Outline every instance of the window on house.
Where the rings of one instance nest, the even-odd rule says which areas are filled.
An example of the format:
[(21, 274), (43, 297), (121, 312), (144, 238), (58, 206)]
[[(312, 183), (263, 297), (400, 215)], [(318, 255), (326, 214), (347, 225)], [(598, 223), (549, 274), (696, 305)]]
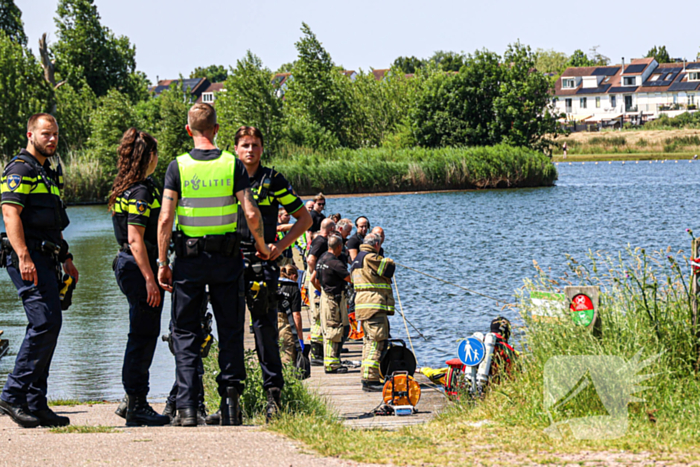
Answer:
[(568, 98), (569, 99), (565, 99), (565, 105), (567, 113), (572, 111), (572, 99)]
[(678, 102), (678, 96), (679, 95), (675, 94), (673, 96), (673, 104), (677, 104)]
[(690, 72), (688, 75), (688, 81), (700, 81), (700, 72)]
[(624, 85), (627, 86), (632, 86), (636, 84), (636, 77), (624, 77)]
[(650, 77), (649, 81), (656, 81), (660, 78), (661, 74), (655, 74)]
[(575, 88), (575, 79), (562, 79), (562, 88), (566, 89), (571, 88)]
[(600, 97), (596, 97), (596, 108), (600, 108), (601, 104), (601, 99)]
[(582, 109), (586, 109), (587, 107), (587, 98), (585, 97), (581, 98), (580, 99), (580, 108)]
[(695, 95), (693, 94), (689, 94), (688, 97), (688, 104), (693, 105), (695, 104)]
[(616, 106), (616, 96), (612, 95), (614, 96), (610, 96), (610, 99), (611, 107), (615, 108)]
[(213, 93), (203, 93), (202, 96), (202, 102), (206, 103), (210, 103), (214, 102), (214, 98)]

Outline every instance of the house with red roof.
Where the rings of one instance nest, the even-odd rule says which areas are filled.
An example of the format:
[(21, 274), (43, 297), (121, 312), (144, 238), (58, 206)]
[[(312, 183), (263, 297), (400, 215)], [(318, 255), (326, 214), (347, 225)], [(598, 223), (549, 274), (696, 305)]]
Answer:
[(700, 95), (700, 62), (687, 62), (658, 64), (654, 58), (633, 59), (628, 65), (623, 62), (619, 65), (568, 68), (555, 83), (554, 98), (555, 114), (564, 116), (563, 120), (605, 126), (609, 124), (620, 124), (624, 122), (640, 123), (656, 118), (662, 114), (674, 116), (687, 111), (693, 112), (697, 110), (698, 99)]

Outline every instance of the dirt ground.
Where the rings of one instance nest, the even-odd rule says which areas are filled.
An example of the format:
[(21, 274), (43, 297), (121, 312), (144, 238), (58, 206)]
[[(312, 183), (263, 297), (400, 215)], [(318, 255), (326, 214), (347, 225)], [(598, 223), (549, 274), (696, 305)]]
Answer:
[[(21, 429), (7, 416), (0, 417), (0, 466), (78, 466), (91, 465), (128, 466), (137, 465), (160, 466), (168, 465), (231, 466), (270, 466), (291, 467), (356, 466), (361, 464), (334, 458), (322, 458), (306, 452), (291, 441), (257, 427), (207, 427), (185, 428), (181, 427), (131, 428), (125, 427), (122, 419), (113, 414), (117, 404), (98, 404), (90, 406), (86, 405), (52, 407), (58, 414), (69, 416), (73, 426), (116, 426), (115, 431), (110, 433), (54, 433), (46, 429)], [(162, 411), (162, 404), (154, 404), (155, 410)]]

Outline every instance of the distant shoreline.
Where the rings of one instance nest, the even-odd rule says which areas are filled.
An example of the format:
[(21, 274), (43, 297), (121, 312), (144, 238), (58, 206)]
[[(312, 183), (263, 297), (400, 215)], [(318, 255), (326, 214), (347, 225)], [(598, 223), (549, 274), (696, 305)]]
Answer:
[(569, 155), (566, 159), (561, 155), (552, 156), (552, 162), (556, 163), (561, 162), (577, 162), (600, 161), (637, 161), (690, 160), (694, 157), (695, 153), (613, 153), (611, 154), (581, 154)]

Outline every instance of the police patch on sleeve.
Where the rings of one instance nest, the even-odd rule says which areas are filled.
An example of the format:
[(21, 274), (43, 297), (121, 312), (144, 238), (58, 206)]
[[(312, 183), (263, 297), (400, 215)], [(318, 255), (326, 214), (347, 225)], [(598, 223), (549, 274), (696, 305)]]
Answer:
[(14, 191), (20, 186), (22, 181), (22, 177), (21, 176), (16, 174), (11, 174), (13, 175), (8, 175), (6, 180), (7, 186), (10, 191)]
[(141, 200), (137, 200), (135, 205), (137, 210), (140, 214), (143, 214), (146, 210), (148, 206), (148, 205), (145, 201)]

